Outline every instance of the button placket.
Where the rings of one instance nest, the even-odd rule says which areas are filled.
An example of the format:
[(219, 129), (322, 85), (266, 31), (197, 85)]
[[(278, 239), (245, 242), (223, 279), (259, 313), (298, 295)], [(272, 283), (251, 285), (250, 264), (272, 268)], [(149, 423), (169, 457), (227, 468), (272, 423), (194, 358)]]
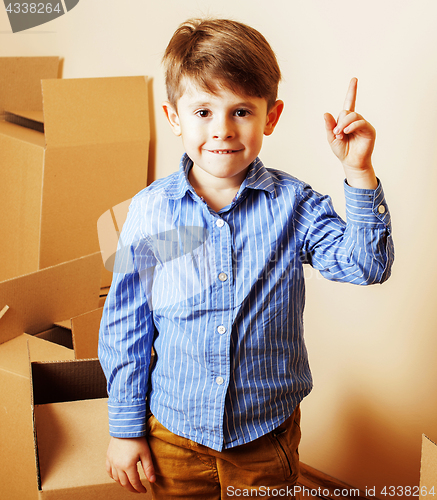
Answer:
[(230, 322), (230, 308), (233, 304), (232, 275), (232, 257), (231, 253), (232, 243), (231, 228), (222, 217), (216, 217), (213, 223), (215, 263), (215, 283), (213, 287), (214, 293), (214, 304), (215, 312), (211, 318), (211, 324), (214, 325), (214, 333), (211, 337), (211, 368), (212, 382), (215, 386), (217, 397), (223, 402), (226, 391), (229, 369), (229, 352), (230, 336), (227, 335)]

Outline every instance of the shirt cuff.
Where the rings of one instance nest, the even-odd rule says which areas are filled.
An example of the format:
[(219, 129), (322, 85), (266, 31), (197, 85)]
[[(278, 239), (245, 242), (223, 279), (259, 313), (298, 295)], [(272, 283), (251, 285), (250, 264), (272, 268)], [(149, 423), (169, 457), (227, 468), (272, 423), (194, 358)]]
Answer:
[(126, 438), (143, 437), (146, 433), (146, 402), (141, 401), (137, 402), (126, 403), (116, 402), (109, 400), (108, 403), (109, 429), (110, 435), (114, 437)]
[(390, 213), (386, 202), (382, 186), (378, 178), (378, 185), (376, 190), (355, 188), (348, 185), (345, 180), (344, 185), (346, 203), (346, 215), (348, 223), (365, 227), (389, 228), (391, 223)]

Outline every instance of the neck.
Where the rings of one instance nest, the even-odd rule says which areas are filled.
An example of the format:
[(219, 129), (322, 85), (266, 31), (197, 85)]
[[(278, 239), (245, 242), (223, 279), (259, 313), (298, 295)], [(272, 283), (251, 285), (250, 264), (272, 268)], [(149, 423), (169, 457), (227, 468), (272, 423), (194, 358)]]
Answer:
[(206, 203), (216, 212), (228, 205), (232, 202), (238, 192), (241, 185), (247, 173), (247, 169), (238, 176), (223, 179), (214, 177), (198, 168), (197, 169), (194, 164), (188, 175), (188, 178), (190, 183), (198, 195), (203, 198)]

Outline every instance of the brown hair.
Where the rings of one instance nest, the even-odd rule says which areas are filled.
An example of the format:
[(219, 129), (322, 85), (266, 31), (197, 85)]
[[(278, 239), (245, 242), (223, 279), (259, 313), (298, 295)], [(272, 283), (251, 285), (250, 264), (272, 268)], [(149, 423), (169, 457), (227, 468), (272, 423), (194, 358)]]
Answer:
[(281, 76), (280, 70), (274, 53), (264, 36), (255, 29), (236, 21), (221, 19), (190, 19), (179, 26), (170, 41), (164, 54), (165, 80), (169, 102), (176, 108), (177, 101), (184, 92), (184, 78), (192, 79), (202, 89), (214, 93), (222, 86), (244, 95), (265, 98), (270, 109), (276, 101), (278, 86)]

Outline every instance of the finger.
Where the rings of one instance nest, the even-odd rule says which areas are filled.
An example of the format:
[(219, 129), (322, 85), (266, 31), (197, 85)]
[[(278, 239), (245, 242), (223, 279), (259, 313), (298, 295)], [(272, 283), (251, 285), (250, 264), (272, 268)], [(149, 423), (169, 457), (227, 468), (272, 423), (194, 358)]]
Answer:
[(149, 481), (150, 482), (152, 483), (156, 481), (156, 476), (152, 459), (151, 460), (150, 451), (148, 455), (145, 454), (139, 458), (141, 458), (141, 463), (144, 473)]
[[(125, 474), (130, 486), (132, 487), (134, 492), (144, 493), (148, 492), (144, 486), (141, 482), (137, 467), (135, 466), (131, 468), (130, 468), (125, 471)], [(128, 487), (129, 491), (132, 491)]]
[[(123, 488), (130, 492), (134, 493), (138, 493), (138, 490), (135, 489), (130, 480), (126, 472), (122, 471), (118, 471), (118, 481)], [(143, 492), (145, 491), (140, 491)]]
[(344, 128), (344, 133), (347, 134), (352, 134), (358, 131), (361, 135), (366, 136), (370, 136), (374, 135), (374, 129), (372, 125), (365, 120), (364, 119), (360, 119), (360, 120), (353, 121), (351, 124)]
[(327, 138), (329, 143), (332, 144), (335, 139), (342, 140), (344, 137), (342, 132), (338, 132), (338, 128), (337, 123), (333, 117), (333, 116), (327, 113), (325, 115), (325, 127), (327, 134)]
[(363, 120), (363, 117), (354, 112), (349, 112), (351, 113), (344, 114), (338, 119), (337, 124), (333, 132), (336, 134), (339, 134), (343, 132), (349, 126), (354, 122), (359, 120)]
[(109, 476), (116, 482), (119, 482), (119, 478), (118, 473), (116, 469), (111, 467), (110, 471), (108, 471)]
[(328, 113), (325, 113), (324, 117), (325, 121), (325, 127), (327, 135), (328, 142), (331, 143), (335, 140), (335, 135), (333, 131), (337, 124), (337, 123), (332, 115)]
[(138, 476), (139, 487), (134, 479), (129, 478), (125, 472), (114, 467), (110, 467), (108, 471), (109, 476), (116, 482), (118, 483), (124, 488), (128, 491), (135, 493), (144, 493), (147, 491), (144, 487), (140, 481)]
[(350, 82), (349, 86), (344, 103), (343, 109), (349, 111), (355, 111), (356, 98), (357, 92), (357, 85), (358, 81), (357, 78), (352, 78)]

